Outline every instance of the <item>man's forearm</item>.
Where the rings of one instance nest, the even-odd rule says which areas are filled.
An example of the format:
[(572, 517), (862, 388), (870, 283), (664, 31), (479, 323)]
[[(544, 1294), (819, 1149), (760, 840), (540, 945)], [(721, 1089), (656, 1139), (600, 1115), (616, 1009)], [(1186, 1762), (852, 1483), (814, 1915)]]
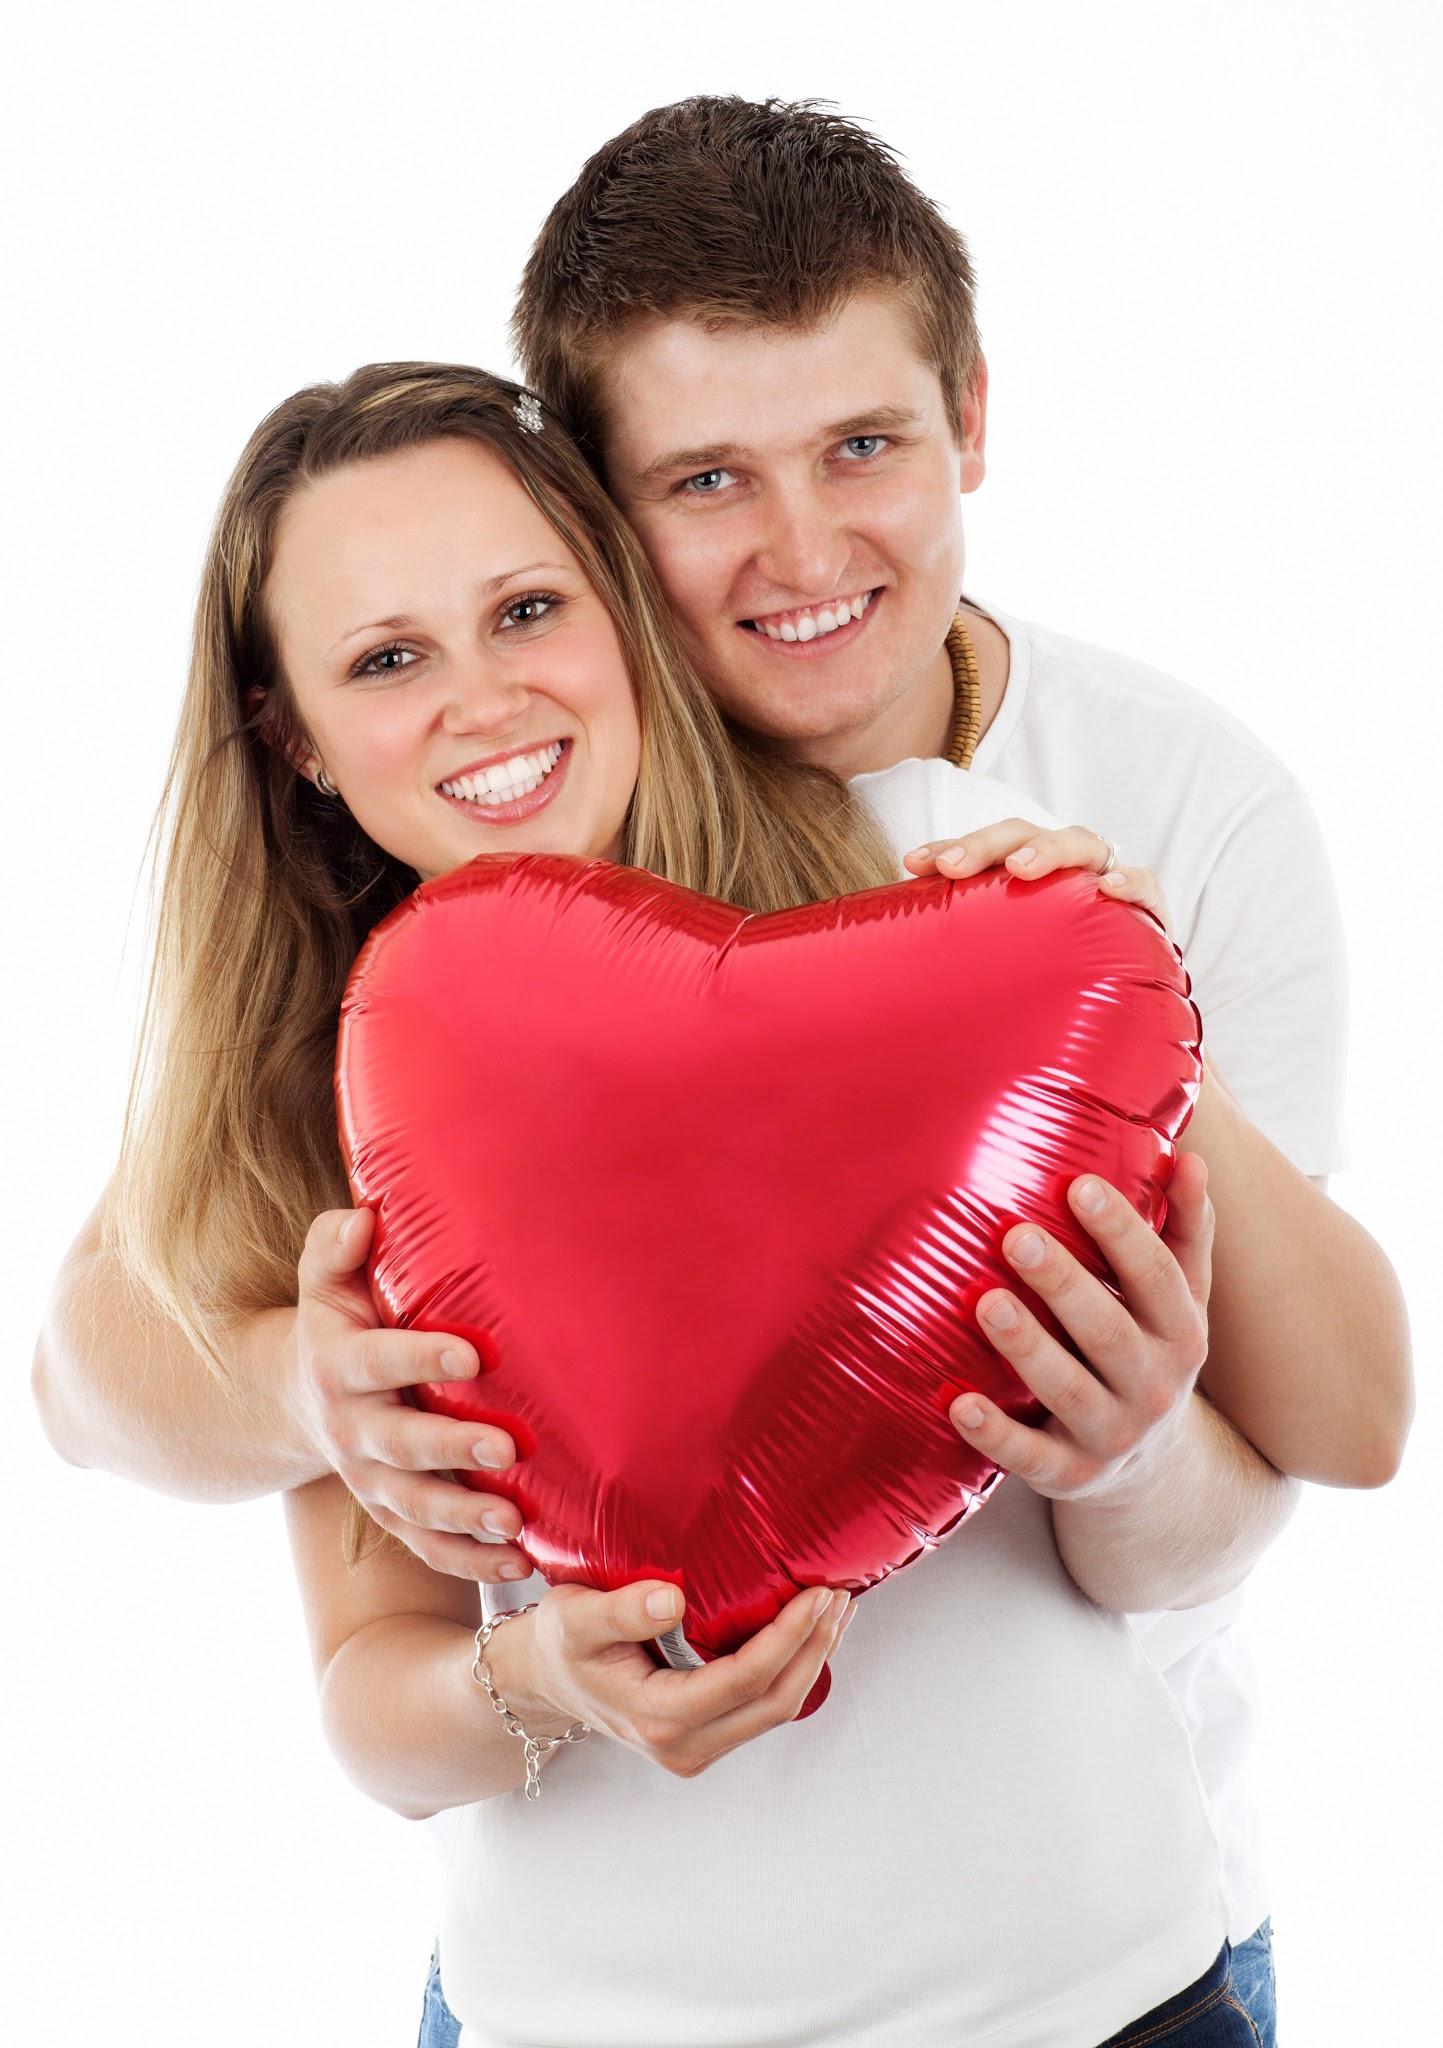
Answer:
[(1075, 1584), (1096, 1604), (1112, 1611), (1133, 1612), (1192, 1607), (1221, 1596), (1239, 1584), (1290, 1517), (1300, 1488), (1277, 1471), (1198, 1393), (1192, 1394), (1177, 1431), (1163, 1449), (1138, 1459), (1114, 1490), (1096, 1497), (1053, 1502), (1053, 1523), (1059, 1553)]
[(196, 1500), (229, 1501), (256, 1497), (306, 1483), (327, 1469), (290, 1405), (288, 1389), (295, 1311), (280, 1307), (237, 1322), (227, 1359), (232, 1385), (223, 1384), (178, 1328), (138, 1301), (100, 1248), (93, 1218), (62, 1266), (35, 1353), (32, 1386), (44, 1429), (55, 1450), (71, 1464), (102, 1469), (158, 1491)]
[(1200, 1151), (1206, 1162), (1216, 1218), (1208, 1354), (1200, 1382), (1211, 1401), (1279, 1470), (1313, 1482), (1352, 1487), (1380, 1486), (1393, 1477), (1402, 1455), (1413, 1412), (1410, 1337), (1402, 1293), (1388, 1260), (1362, 1227), (1307, 1179), (1251, 1124), (1211, 1072), (1180, 1149)]

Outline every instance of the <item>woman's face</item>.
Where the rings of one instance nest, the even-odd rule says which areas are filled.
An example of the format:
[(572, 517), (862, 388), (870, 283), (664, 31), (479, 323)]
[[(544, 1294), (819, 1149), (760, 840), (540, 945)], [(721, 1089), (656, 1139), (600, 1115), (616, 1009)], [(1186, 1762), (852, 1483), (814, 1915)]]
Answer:
[(377, 844), (429, 880), (486, 851), (616, 857), (640, 762), (640, 729), (633, 691), (611, 619), (578, 562), (501, 459), (475, 441), (448, 438), (344, 468), (296, 491), (282, 512), (265, 598), (285, 673), (314, 750), (301, 765), (312, 778), (323, 769), (356, 820)]

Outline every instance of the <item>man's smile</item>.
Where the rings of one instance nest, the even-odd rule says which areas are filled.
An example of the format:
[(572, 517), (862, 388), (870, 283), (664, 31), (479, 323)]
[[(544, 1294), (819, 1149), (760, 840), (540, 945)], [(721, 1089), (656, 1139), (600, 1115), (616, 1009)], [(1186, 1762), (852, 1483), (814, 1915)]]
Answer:
[(859, 637), (883, 593), (879, 587), (809, 605), (760, 615), (738, 621), (738, 627), (792, 657), (804, 657), (833, 651)]

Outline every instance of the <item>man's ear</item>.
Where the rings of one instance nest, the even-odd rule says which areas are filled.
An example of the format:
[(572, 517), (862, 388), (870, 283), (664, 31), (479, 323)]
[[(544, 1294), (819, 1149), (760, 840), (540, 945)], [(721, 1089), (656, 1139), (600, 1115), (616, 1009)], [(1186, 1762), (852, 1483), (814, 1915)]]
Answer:
[(963, 394), (961, 408), (961, 492), (967, 494), (976, 490), (985, 478), (986, 413), (988, 392), (988, 370), (985, 358), (979, 354), (975, 376), (971, 387)]

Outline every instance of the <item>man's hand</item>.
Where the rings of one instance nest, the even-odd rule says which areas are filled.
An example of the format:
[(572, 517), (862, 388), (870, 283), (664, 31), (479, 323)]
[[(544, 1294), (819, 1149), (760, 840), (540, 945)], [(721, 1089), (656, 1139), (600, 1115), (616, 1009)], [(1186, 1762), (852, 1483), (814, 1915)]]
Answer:
[(1123, 1291), (1120, 1301), (1059, 1244), (1033, 1225), (1018, 1226), (1003, 1241), (1008, 1261), (1076, 1343), (1084, 1365), (1049, 1334), (1016, 1296), (1000, 1289), (989, 1291), (977, 1305), (980, 1328), (1049, 1412), (1048, 1422), (1037, 1428), (1013, 1420), (979, 1393), (960, 1395), (949, 1410), (955, 1427), (972, 1447), (1049, 1499), (1099, 1501), (1124, 1490), (1139, 1464), (1164, 1452), (1181, 1425), (1206, 1353), (1213, 1221), (1202, 1160), (1190, 1154), (1179, 1159), (1169, 1190), (1166, 1229), (1159, 1237), (1114, 1188), (1090, 1175), (1071, 1184), (1068, 1205), (1103, 1253)]
[(518, 1508), (502, 1496), (483, 1494), (444, 1475), (458, 1470), (503, 1469), (515, 1462), (515, 1444), (504, 1430), (439, 1417), (409, 1405), (402, 1390), (423, 1382), (464, 1380), (480, 1372), (473, 1347), (451, 1336), (382, 1328), (362, 1269), (371, 1243), (375, 1213), (362, 1209), (322, 1212), (311, 1225), (300, 1264), (291, 1400), (308, 1437), (372, 1518), (436, 1571), (486, 1583), (527, 1577), (532, 1568), (513, 1545), (522, 1528)]
[(940, 874), (948, 879), (964, 879), (995, 865), (1004, 865), (1013, 880), (1032, 881), (1063, 869), (1091, 870), (1101, 876), (1100, 887), (1114, 900), (1130, 903), (1151, 911), (1172, 937), (1165, 895), (1158, 880), (1148, 869), (1116, 865), (1116, 850), (1096, 832), (1080, 826), (1046, 829), (1015, 817), (952, 840), (929, 842), (904, 855), (904, 864), (914, 876)]

